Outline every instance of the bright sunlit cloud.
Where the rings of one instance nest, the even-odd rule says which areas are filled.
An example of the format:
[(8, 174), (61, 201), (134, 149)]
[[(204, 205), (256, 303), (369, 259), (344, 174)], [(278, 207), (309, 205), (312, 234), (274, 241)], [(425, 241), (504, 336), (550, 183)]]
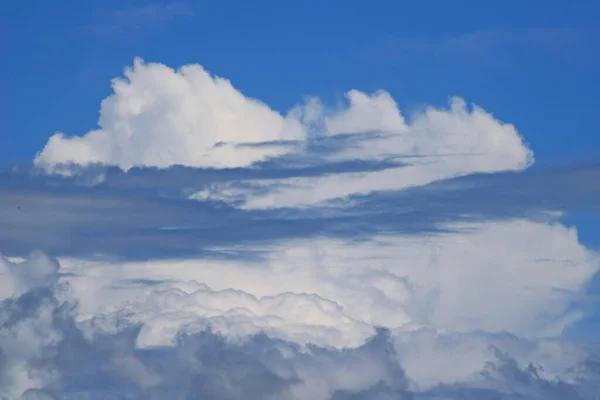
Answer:
[[(10, 399), (114, 398), (151, 399), (463, 399), (593, 399), (593, 386), (599, 376), (596, 347), (566, 340), (564, 332), (589, 312), (579, 303), (600, 267), (600, 256), (580, 242), (576, 228), (561, 224), (562, 206), (569, 204), (556, 189), (545, 191), (561, 201), (530, 200), (542, 185), (521, 177), (535, 157), (515, 126), (455, 96), (446, 108), (428, 107), (414, 114), (402, 112), (389, 92), (348, 90), (346, 105), (334, 108), (313, 97), (283, 113), (242, 93), (228, 80), (209, 73), (201, 65), (187, 65), (178, 69), (137, 59), (112, 85), (113, 93), (102, 101), (98, 127), (80, 136), (54, 133), (37, 155), (30, 175), (9, 174), (0, 181), (6, 188), (0, 215), (11, 233), (0, 233), (6, 256), (0, 259), (0, 395)], [(482, 173), (503, 183), (483, 197), (486, 186), (475, 180), (456, 179)], [(595, 199), (583, 191), (577, 200), (588, 206)], [(513, 189), (502, 173), (515, 173)]]

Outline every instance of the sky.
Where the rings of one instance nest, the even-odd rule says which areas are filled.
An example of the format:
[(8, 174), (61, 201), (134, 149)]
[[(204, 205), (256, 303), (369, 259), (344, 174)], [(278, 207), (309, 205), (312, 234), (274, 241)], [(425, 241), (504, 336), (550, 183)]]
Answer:
[(433, 1), (254, 1), (37, 1), (5, 3), (0, 11), (0, 102), (0, 398), (15, 399), (404, 399), (558, 399), (596, 400), (600, 392), (600, 141), (597, 120), (600, 61), (600, 5), (594, 1)]

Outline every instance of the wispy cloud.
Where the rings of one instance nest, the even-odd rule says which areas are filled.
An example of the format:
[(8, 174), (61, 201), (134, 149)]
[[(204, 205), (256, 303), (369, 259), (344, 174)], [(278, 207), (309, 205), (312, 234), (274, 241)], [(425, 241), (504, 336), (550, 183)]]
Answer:
[[(92, 167), (88, 173), (92, 176), (102, 172), (104, 179), (100, 185), (88, 186), (81, 176), (69, 178), (45, 176), (32, 177), (27, 173), (12, 172), (0, 174), (0, 215), (4, 226), (0, 233), (0, 247), (6, 254), (22, 256), (35, 249), (42, 248), (55, 255), (77, 254), (83, 256), (98, 252), (136, 259), (194, 256), (249, 257), (252, 251), (219, 254), (210, 250), (216, 247), (235, 247), (243, 244), (292, 239), (305, 239), (325, 235), (341, 238), (363, 238), (385, 233), (420, 236), (448, 230), (447, 223), (504, 220), (519, 218), (547, 218), (547, 211), (600, 213), (600, 190), (596, 184), (600, 175), (600, 167), (592, 165), (531, 172), (486, 174), (447, 180), (419, 187), (357, 195), (305, 209), (287, 209), (241, 210), (218, 199), (188, 200), (187, 193), (204, 190), (215, 185), (226, 185), (236, 189), (242, 202), (256, 190), (244, 182), (278, 177), (291, 180), (316, 174), (342, 175), (352, 171), (371, 172), (399, 167), (394, 165), (357, 163), (327, 164), (318, 167), (288, 168), (271, 163), (258, 167), (219, 170), (177, 167), (167, 169), (137, 168), (124, 172), (115, 168), (97, 171)], [(282, 184), (277, 184), (269, 190), (278, 190)]]
[(89, 29), (94, 35), (109, 37), (137, 34), (163, 26), (181, 18), (191, 18), (194, 14), (194, 9), (190, 4), (182, 2), (161, 2), (159, 3), (151, 3), (119, 9), (98, 11), (98, 22), (92, 25)]
[(389, 38), (373, 44), (362, 50), (365, 55), (378, 60), (386, 60), (390, 62), (402, 62), (416, 56), (432, 57), (438, 60), (467, 60), (472, 63), (491, 65), (510, 65), (515, 59), (527, 54), (545, 52), (551, 54), (564, 61), (568, 61), (575, 55), (583, 55), (592, 51), (600, 35), (599, 30), (591, 30), (564, 28), (540, 28), (521, 30), (506, 29), (473, 31), (455, 35), (444, 35), (429, 37), (418, 36)]

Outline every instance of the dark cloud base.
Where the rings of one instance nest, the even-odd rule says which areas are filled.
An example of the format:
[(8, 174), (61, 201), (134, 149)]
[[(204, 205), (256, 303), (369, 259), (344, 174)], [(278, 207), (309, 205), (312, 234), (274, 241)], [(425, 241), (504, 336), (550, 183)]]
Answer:
[[(222, 170), (175, 167), (163, 170), (151, 168), (132, 169), (126, 173), (115, 168), (91, 167), (70, 178), (34, 174), (29, 170), (0, 173), (0, 248), (6, 256), (24, 256), (36, 249), (42, 249), (54, 256), (80, 256), (91, 257), (102, 255), (134, 260), (187, 257), (237, 257), (249, 260), (261, 256), (260, 251), (216, 252), (212, 248), (246, 244), (270, 243), (280, 240), (326, 236), (360, 240), (382, 233), (412, 235), (422, 235), (448, 230), (444, 225), (454, 222), (475, 222), (516, 218), (548, 219), (548, 210), (600, 215), (600, 168), (597, 164), (559, 169), (517, 173), (480, 174), (398, 191), (379, 192), (336, 200), (306, 209), (292, 209), (242, 210), (233, 204), (211, 199), (203, 201), (185, 199), (188, 194), (216, 183), (228, 182), (243, 189), (249, 179), (293, 177), (349, 171), (369, 171), (394, 167), (399, 164), (345, 163), (319, 167), (318, 172), (311, 166), (290, 166), (280, 160), (261, 167)], [(89, 184), (98, 173), (104, 177), (102, 183)]]
[[(300, 160), (280, 160), (246, 169), (215, 170), (174, 167), (163, 170), (148, 168), (132, 169), (126, 173), (114, 168), (90, 167), (69, 178), (36, 174), (28, 168), (0, 173), (0, 249), (8, 256), (25, 256), (35, 249), (44, 249), (54, 256), (108, 257), (132, 260), (189, 257), (259, 260), (265, 254), (255, 248), (282, 240), (321, 237), (339, 237), (351, 240), (365, 240), (377, 234), (425, 235), (444, 231), (450, 222), (499, 220), (516, 218), (549, 219), (548, 210), (600, 214), (600, 167), (596, 165), (518, 173), (484, 174), (449, 180), (415, 188), (353, 196), (305, 209), (243, 210), (234, 202), (187, 200), (185, 195), (213, 184), (226, 182), (243, 187), (252, 180), (373, 171), (402, 166), (395, 160), (378, 163), (341, 163), (315, 167)], [(600, 390), (600, 358), (592, 353), (586, 362), (575, 367), (576, 381), (549, 381), (543, 378), (538, 366), (522, 366), (498, 348), (494, 361), (489, 363), (473, 381), (440, 386), (426, 391), (418, 391), (406, 376), (387, 331), (381, 330), (369, 342), (356, 349), (337, 350), (313, 347), (307, 353), (294, 344), (260, 335), (243, 342), (229, 341), (209, 331), (180, 336), (175, 347), (147, 350), (134, 346), (140, 327), (99, 315), (87, 324), (111, 325), (114, 329), (87, 339), (83, 327), (74, 321), (75, 306), (63, 300), (62, 287), (49, 284), (1, 302), (0, 311), (0, 387), (6, 391), (14, 381), (11, 372), (15, 365), (25, 365), (30, 374), (45, 383), (24, 393), (21, 399), (209, 399), (220, 400), (285, 398), (286, 393), (326, 384), (329, 399), (534, 400), (597, 400)], [(24, 363), (11, 347), (22, 328), (35, 333), (33, 348), (38, 350)], [(331, 371), (357, 382), (365, 376), (365, 368), (379, 370), (378, 379), (357, 385), (335, 383)], [(243, 245), (244, 250), (221, 252), (213, 248)], [(47, 341), (49, 332), (58, 339)]]
[[(522, 367), (508, 355), (497, 349), (495, 359), (484, 368), (477, 379), (460, 384), (442, 385), (427, 391), (415, 391), (405, 375), (387, 331), (381, 328), (374, 337), (361, 347), (339, 351), (315, 346), (303, 351), (295, 344), (271, 338), (261, 334), (241, 342), (229, 341), (209, 331), (179, 336), (175, 347), (142, 350), (135, 347), (139, 326), (113, 320), (112, 329), (88, 338), (74, 320), (75, 305), (60, 299), (66, 288), (49, 284), (0, 303), (0, 333), (5, 338), (18, 335), (21, 329), (37, 326), (51, 313), (46, 332), (35, 332), (42, 343), (46, 334), (58, 335), (59, 339), (40, 346), (36, 354), (23, 362), (7, 345), (8, 340), (0, 341), (0, 385), (6, 393), (11, 387), (11, 370), (18, 361), (27, 367), (29, 376), (53, 376), (44, 383), (26, 391), (20, 399), (90, 399), (151, 399), (222, 400), (284, 398), (291, 390), (306, 390), (306, 399), (311, 398), (311, 388), (328, 384), (327, 397), (333, 400), (391, 399), (406, 400), (596, 400), (600, 390), (600, 355), (591, 355), (587, 361), (577, 367), (576, 382), (567, 383), (557, 380), (549, 381), (540, 377), (540, 367), (532, 365)], [(89, 323), (98, 327), (106, 324), (105, 316), (99, 315)], [(374, 370), (378, 371), (378, 379), (362, 379)], [(343, 385), (356, 388), (351, 391)]]

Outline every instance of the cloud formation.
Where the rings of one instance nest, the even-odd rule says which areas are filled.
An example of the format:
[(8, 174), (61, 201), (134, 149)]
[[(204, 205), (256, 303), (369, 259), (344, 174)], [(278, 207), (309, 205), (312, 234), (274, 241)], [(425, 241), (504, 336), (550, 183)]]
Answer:
[[(57, 273), (49, 281), (24, 293), (14, 293), (0, 303), (0, 347), (3, 365), (0, 375), (0, 395), (10, 399), (47, 399), (104, 398), (237, 399), (247, 398), (314, 399), (398, 398), (402, 399), (463, 398), (467, 393), (482, 398), (569, 398), (594, 399), (594, 383), (598, 377), (597, 360), (589, 355), (593, 349), (552, 339), (527, 341), (505, 334), (468, 333), (458, 334), (429, 329), (378, 330), (360, 345), (335, 350), (329, 346), (303, 346), (265, 334), (248, 333), (245, 337), (229, 338), (217, 335), (210, 329), (182, 329), (172, 343), (158, 347), (140, 346), (139, 338), (145, 328), (127, 319), (129, 313), (118, 310), (96, 314), (92, 318), (79, 321), (66, 287), (57, 283)], [(12, 271), (33, 265), (45, 269), (48, 263), (57, 264), (40, 253), (21, 263), (14, 263), (2, 258), (2, 265)]]
[[(35, 169), (0, 174), (0, 246), (6, 254), (24, 259), (0, 259), (0, 398), (17, 399), (318, 399), (595, 399), (599, 374), (598, 345), (568, 341), (563, 332), (590, 312), (581, 302), (600, 267), (600, 256), (580, 243), (576, 229), (561, 224), (562, 211), (597, 208), (598, 190), (589, 184), (598, 173), (598, 167), (562, 172), (525, 173), (534, 156), (515, 128), (457, 97), (445, 108), (430, 107), (405, 117), (389, 93), (348, 91), (346, 105), (331, 107), (312, 97), (283, 114), (243, 94), (228, 81), (192, 64), (175, 70), (164, 65), (136, 60), (113, 85), (114, 94), (103, 101), (98, 128), (80, 137), (55, 134), (35, 158)], [(57, 259), (40, 252), (26, 253), (40, 247)]]
[[(257, 100), (246, 97), (227, 80), (211, 75), (199, 65), (187, 65), (176, 71), (161, 64), (147, 64), (137, 58), (132, 68), (125, 69), (125, 79), (113, 80), (114, 94), (103, 101), (99, 123), (100, 129), (88, 132), (84, 137), (68, 137), (61, 133), (53, 135), (35, 160), (36, 164), (52, 171), (64, 171), (66, 164), (86, 165), (96, 163), (115, 165), (127, 170), (135, 166), (168, 167), (174, 165), (198, 167), (232, 167), (249, 166), (261, 161), (306, 151), (312, 143), (310, 132), (317, 130), (322, 135), (334, 138), (344, 134), (369, 134), (355, 138), (352, 147), (344, 147), (327, 155), (325, 159), (374, 161), (393, 160), (404, 156), (419, 157), (406, 162), (410, 167), (369, 173), (349, 173), (332, 177), (302, 178), (248, 183), (259, 185), (261, 194), (247, 201), (249, 207), (294, 206), (317, 202), (351, 194), (402, 188), (477, 172), (492, 172), (524, 169), (533, 162), (533, 155), (512, 125), (502, 123), (477, 106), (470, 111), (462, 98), (452, 98), (448, 111), (430, 108), (414, 116), (408, 124), (389, 93), (382, 90), (371, 95), (355, 90), (347, 92), (349, 105), (339, 110), (328, 110), (317, 98), (295, 107), (285, 117)], [(230, 187), (216, 187), (214, 195), (223, 199), (231, 192)], [(273, 192), (264, 186), (287, 186)]]
[[(396, 105), (388, 94), (380, 92), (370, 97), (355, 91), (349, 93), (350, 108), (325, 119), (325, 128), (334, 130), (343, 129), (348, 133), (373, 133), (357, 138), (350, 146), (329, 156), (333, 160), (402, 160), (404, 166), (372, 172), (361, 172), (279, 180), (248, 182), (261, 189), (247, 199), (245, 207), (252, 208), (292, 207), (308, 205), (356, 194), (366, 194), (377, 191), (396, 190), (423, 185), (437, 181), (475, 173), (523, 170), (533, 163), (533, 153), (526, 146), (512, 125), (499, 122), (478, 106), (468, 111), (465, 101), (459, 98), (452, 98), (449, 110), (429, 108), (423, 113), (414, 116), (410, 124), (405, 124)], [(226, 186), (222, 191), (228, 193), (231, 188)]]
[(67, 137), (59, 133), (54, 135), (36, 159), (36, 163), (52, 166), (56, 164), (73, 162), (77, 164), (106, 163), (128, 169), (136, 165), (165, 167), (176, 164), (192, 166), (215, 166), (224, 167), (249, 165), (268, 156), (280, 154), (279, 149), (236, 149), (235, 144), (297, 139), (302, 136), (302, 130), (295, 120), (288, 120), (259, 101), (246, 97), (232, 86), (228, 80), (211, 75), (198, 65), (184, 66), (178, 72), (161, 64), (152, 63), (148, 64), (137, 58), (132, 68), (125, 69), (125, 78), (115, 79), (112, 84), (115, 93), (103, 101), (99, 121), (100, 129), (88, 132), (84, 137)]
[(271, 336), (300, 343), (342, 348), (359, 346), (381, 326), (389, 329), (426, 327), (457, 332), (482, 331), (496, 333), (506, 331), (528, 338), (557, 337), (568, 326), (583, 316), (582, 311), (571, 307), (583, 294), (586, 282), (600, 269), (600, 257), (579, 244), (575, 231), (558, 225), (518, 220), (504, 223), (471, 224), (460, 227), (465, 232), (431, 235), (425, 237), (380, 235), (363, 242), (320, 239), (285, 241), (264, 248), (264, 260), (170, 260), (151, 262), (113, 263), (69, 261), (64, 266), (87, 314), (92, 315), (114, 306), (102, 299), (117, 299), (128, 304), (129, 310), (148, 325), (139, 338), (148, 345), (167, 345), (181, 326), (194, 322), (229, 337), (266, 332)]

